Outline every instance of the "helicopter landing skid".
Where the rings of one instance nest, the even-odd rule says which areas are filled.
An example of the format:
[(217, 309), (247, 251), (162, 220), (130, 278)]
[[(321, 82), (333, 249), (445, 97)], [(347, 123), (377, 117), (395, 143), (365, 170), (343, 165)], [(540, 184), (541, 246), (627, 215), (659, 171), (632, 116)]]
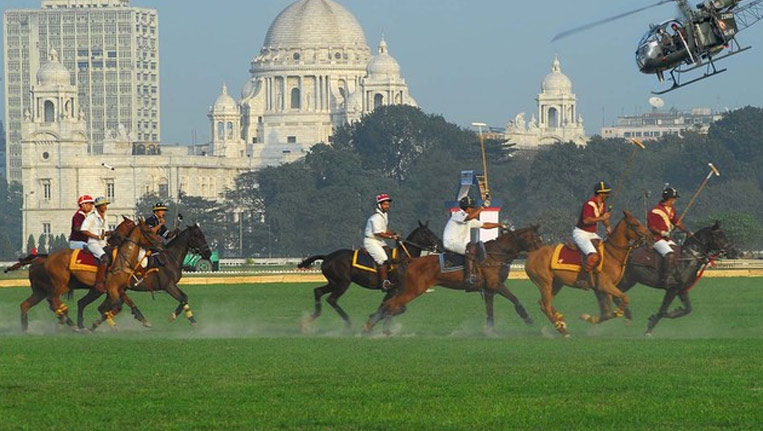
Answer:
[[(671, 87), (662, 91), (653, 91), (650, 93), (657, 95), (661, 95), (704, 79), (708, 78), (726, 71), (728, 69), (717, 69), (714, 62), (716, 62), (750, 49), (752, 46), (741, 47), (733, 40), (731, 44), (732, 50), (725, 54), (714, 58), (708, 57), (706, 61), (703, 61), (688, 68), (684, 69), (677, 67), (670, 71), (670, 80), (674, 83)], [(703, 67), (704, 65), (706, 69), (702, 76), (693, 79), (682, 83), (680, 78), (682, 74)]]

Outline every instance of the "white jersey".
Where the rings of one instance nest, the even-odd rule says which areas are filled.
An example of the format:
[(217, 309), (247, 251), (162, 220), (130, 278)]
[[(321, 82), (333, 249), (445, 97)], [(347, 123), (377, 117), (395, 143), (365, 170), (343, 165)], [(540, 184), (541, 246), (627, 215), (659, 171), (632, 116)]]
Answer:
[(468, 214), (463, 209), (453, 213), (446, 225), (443, 235), (443, 244), (445, 249), (460, 254), (465, 254), (466, 246), (470, 240), (470, 230), (473, 228), (481, 228), (485, 223), (477, 219), (467, 220)]
[[(100, 236), (105, 233), (108, 229), (105, 219), (101, 217), (98, 211), (93, 211), (87, 216), (83, 222), (80, 230), (89, 232), (95, 235)], [(101, 247), (105, 247), (108, 242), (104, 239), (96, 239), (88, 236), (88, 245), (93, 245)]]
[(386, 232), (388, 229), (388, 215), (380, 210), (377, 209), (375, 213), (368, 218), (365, 229), (364, 234), (365, 238), (379, 241), (383, 243), (375, 234)]

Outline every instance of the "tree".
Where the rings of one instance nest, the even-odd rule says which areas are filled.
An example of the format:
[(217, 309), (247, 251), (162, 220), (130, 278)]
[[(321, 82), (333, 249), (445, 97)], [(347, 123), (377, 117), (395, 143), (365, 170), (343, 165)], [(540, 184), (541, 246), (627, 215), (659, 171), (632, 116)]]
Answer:
[(37, 249), (39, 254), (44, 254), (48, 252), (48, 249), (47, 244), (49, 235), (47, 234), (41, 234), (39, 238), (38, 243)]
[(30, 234), (28, 237), (26, 250), (27, 254), (32, 253), (32, 251), (36, 249), (36, 243), (34, 237)]
[(706, 217), (699, 227), (710, 226), (717, 221), (720, 222), (721, 229), (724, 231), (728, 239), (734, 244), (735, 248), (743, 250), (758, 250), (763, 249), (763, 223), (757, 218), (751, 214), (743, 212), (726, 212), (724, 213), (717, 213)]

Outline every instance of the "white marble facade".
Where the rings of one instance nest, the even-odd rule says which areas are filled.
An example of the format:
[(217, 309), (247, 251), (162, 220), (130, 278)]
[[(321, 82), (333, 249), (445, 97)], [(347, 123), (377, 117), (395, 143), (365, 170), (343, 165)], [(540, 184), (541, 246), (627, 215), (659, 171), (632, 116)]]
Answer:
[(505, 136), (509, 143), (514, 143), (518, 149), (534, 149), (559, 142), (573, 142), (579, 146), (586, 146), (587, 139), (584, 128), (582, 116), (577, 112), (577, 97), (572, 91), (572, 84), (570, 79), (562, 73), (560, 62), (556, 56), (552, 63), (551, 72), (542, 80), (541, 91), (536, 99), (537, 105), (537, 115), (533, 114), (528, 121), (524, 112), (517, 114), (514, 119), (509, 121), (506, 128)]
[[(116, 225), (120, 215), (133, 216), (136, 201), (147, 192), (154, 192), (174, 200), (180, 192), (210, 199), (223, 199), (226, 190), (233, 187), (236, 176), (245, 171), (297, 160), (314, 144), (331, 142), (335, 127), (358, 119), (380, 105), (401, 104), (416, 105), (400, 72), (400, 66), (389, 53), (386, 41), (382, 38), (376, 55), (372, 55), (360, 24), (345, 8), (331, 0), (298, 0), (282, 11), (271, 24), (259, 54), (252, 59), (250, 73), (239, 100), (230, 95), (225, 84), (208, 113), (211, 130), (211, 142), (201, 149), (187, 146), (149, 146), (135, 139), (133, 131), (122, 125), (107, 134), (102, 143), (90, 143), (87, 132), (87, 121), (79, 106), (76, 87), (71, 84), (71, 75), (53, 50), (32, 81), (33, 109), (25, 111), (22, 126), (23, 235), (25, 245), (28, 236), (68, 234), (78, 195), (107, 196), (111, 201), (108, 223)], [(102, 154), (93, 152), (94, 144), (102, 144)]]

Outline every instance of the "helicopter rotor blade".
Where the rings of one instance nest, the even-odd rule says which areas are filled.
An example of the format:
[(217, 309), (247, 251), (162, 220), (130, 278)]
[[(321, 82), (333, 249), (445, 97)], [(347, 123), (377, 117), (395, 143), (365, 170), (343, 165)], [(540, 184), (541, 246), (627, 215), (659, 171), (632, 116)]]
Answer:
[(668, 3), (676, 1), (677, 0), (661, 0), (653, 4), (639, 8), (593, 22), (565, 31), (556, 35), (552, 38), (552, 42), (582, 31), (623, 18), (630, 15), (638, 13), (642, 11)]

